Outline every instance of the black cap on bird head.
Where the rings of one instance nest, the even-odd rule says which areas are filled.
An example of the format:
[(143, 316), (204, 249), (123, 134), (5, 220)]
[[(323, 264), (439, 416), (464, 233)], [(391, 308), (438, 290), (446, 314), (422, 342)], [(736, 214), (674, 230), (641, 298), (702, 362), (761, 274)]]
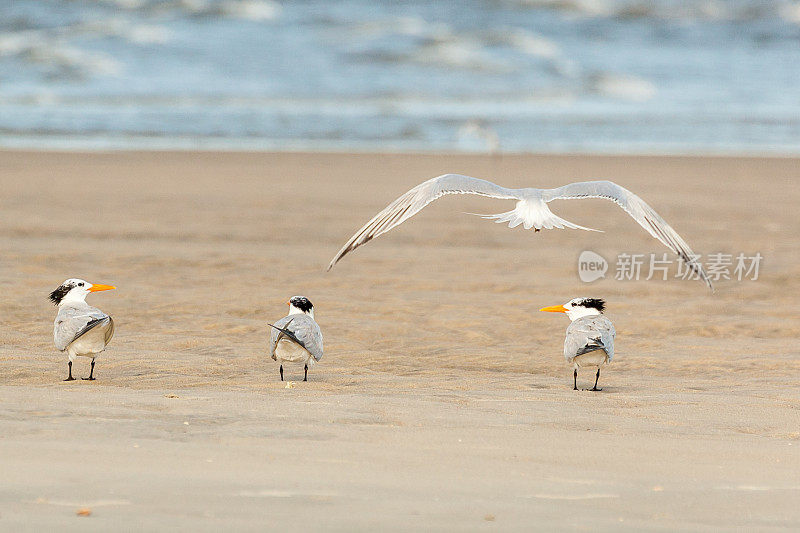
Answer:
[(313, 308), (313, 304), (306, 297), (302, 296), (293, 296), (288, 303), (294, 307), (305, 313), (309, 313)]
[(76, 286), (76, 282), (72, 280), (67, 280), (49, 294), (49, 298), (54, 305), (59, 305), (64, 297)]
[(581, 306), (587, 308), (593, 308), (597, 310), (602, 313), (605, 308), (605, 302), (603, 299), (595, 298), (584, 298), (574, 303), (574, 305)]

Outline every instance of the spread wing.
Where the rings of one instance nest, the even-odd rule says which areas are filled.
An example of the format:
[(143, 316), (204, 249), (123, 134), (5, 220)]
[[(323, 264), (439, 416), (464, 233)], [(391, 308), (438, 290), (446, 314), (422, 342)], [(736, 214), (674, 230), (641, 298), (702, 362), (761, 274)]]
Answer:
[(328, 271), (346, 254), (376, 237), (385, 233), (409, 219), (430, 203), (446, 194), (471, 194), (502, 199), (514, 199), (518, 202), (511, 212), (482, 216), (500, 223), (507, 223), (512, 228), (521, 225), (525, 228), (547, 229), (562, 228), (591, 230), (560, 218), (548, 208), (547, 203), (557, 199), (603, 198), (613, 201), (621, 207), (652, 236), (672, 250), (713, 290), (712, 284), (693, 251), (674, 229), (643, 200), (628, 190), (610, 181), (598, 181), (578, 182), (554, 189), (507, 189), (485, 180), (454, 174), (447, 174), (426, 181), (405, 193), (377, 214), (351, 237), (333, 258), (328, 267)]
[(277, 321), (274, 325), (270, 324), (271, 328), (270, 343), (270, 355), (274, 356), (278, 343), (281, 339), (286, 338), (304, 348), (318, 361), (322, 358), (323, 352), (323, 341), (321, 331), (317, 323), (310, 316), (302, 314), (289, 315)]
[(587, 181), (573, 183), (557, 188), (542, 191), (542, 198), (546, 202), (558, 199), (568, 199), (601, 198), (613, 201), (623, 209), (642, 227), (651, 235), (679, 256), (693, 272), (697, 274), (713, 292), (713, 286), (708, 276), (698, 261), (696, 256), (689, 246), (673, 228), (654, 210), (642, 199), (630, 191), (610, 181)]
[(113, 335), (114, 331), (113, 319), (98, 309), (88, 306), (80, 309), (71, 307), (61, 308), (58, 313), (54, 325), (54, 342), (57, 349), (64, 351), (69, 344), (96, 327), (108, 324), (110, 326), (104, 335), (107, 344)]
[(328, 271), (346, 254), (376, 237), (387, 232), (410, 218), (436, 199), (449, 194), (471, 194), (501, 199), (522, 199), (518, 191), (501, 187), (489, 181), (456, 174), (445, 174), (426, 181), (408, 191), (386, 207), (376, 215), (353, 235), (337, 253), (328, 265)]
[(605, 317), (601, 315), (581, 318), (571, 323), (567, 330), (564, 346), (564, 357), (569, 361), (576, 356), (599, 349), (605, 350), (608, 355), (609, 361), (613, 360), (615, 331), (613, 324)]

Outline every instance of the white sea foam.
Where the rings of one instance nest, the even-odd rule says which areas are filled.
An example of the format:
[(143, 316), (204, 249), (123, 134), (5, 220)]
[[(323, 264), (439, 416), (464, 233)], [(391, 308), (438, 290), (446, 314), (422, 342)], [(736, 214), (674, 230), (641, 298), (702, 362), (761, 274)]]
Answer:
[(603, 95), (618, 98), (642, 102), (649, 100), (655, 96), (657, 92), (656, 86), (653, 83), (638, 77), (630, 75), (617, 75), (609, 73), (601, 73), (590, 76), (590, 84), (593, 90)]
[(411, 61), (423, 64), (429, 64), (476, 70), (483, 70), (497, 72), (509, 71), (513, 67), (509, 61), (495, 57), (477, 42), (468, 38), (453, 37), (447, 39), (430, 42), (421, 46), (412, 54), (406, 57)]
[(800, 150), (800, 104), (793, 96), (800, 81), (799, 71), (786, 66), (800, 63), (797, 35), (800, 7), (788, 0), (528, 0), (527, 9), (513, 0), (432, 6), (421, 0), (398, 3), (378, 0), (367, 9), (361, 0), (308, 4), (267, 0), (100, 0), (61, 3), (58, 10), (43, 10), (33, 2), (10, 2), (0, 23), (0, 143), (32, 138), (97, 144), (104, 135), (116, 143), (209, 145), (270, 147), (320, 145), (495, 150), (502, 140), (503, 150), (718, 150)]
[(128, 10), (134, 10), (143, 8), (148, 5), (148, 0), (100, 0), (101, 3), (107, 4), (117, 8)]
[(139, 24), (128, 27), (125, 31), (118, 33), (127, 39), (131, 42), (139, 44), (164, 44), (168, 42), (172, 39), (172, 32), (164, 26), (145, 24)]
[(119, 74), (122, 70), (122, 65), (109, 54), (97, 51), (92, 51), (68, 45), (58, 35), (36, 30), (0, 34), (0, 56), (14, 56), (28, 63), (54, 69), (53, 73), (70, 76), (81, 75), (104, 75), (111, 76)]
[(546, 58), (556, 58), (560, 53), (560, 48), (554, 41), (534, 32), (518, 27), (501, 26), (478, 34), (477, 38), (481, 39), (486, 44), (500, 44), (509, 46), (531, 56)]
[(230, 18), (254, 21), (269, 21), (278, 18), (282, 10), (281, 4), (272, 0), (169, 0), (157, 2), (148, 2), (137, 0), (103, 0), (108, 3), (116, 4), (123, 8), (138, 11), (148, 15), (165, 15), (176, 16), (183, 14), (197, 18)]
[(427, 38), (444, 38), (452, 34), (450, 27), (444, 23), (439, 23), (429, 22), (418, 17), (400, 16), (354, 23), (350, 25), (350, 32), (351, 36), (362, 37), (378, 37), (390, 35), (400, 35), (415, 36)]
[(281, 11), (281, 5), (275, 2), (264, 0), (228, 0), (220, 4), (218, 9), (223, 14), (227, 16), (254, 21), (262, 21), (273, 20), (277, 18)]
[(624, 20), (637, 19), (652, 19), (694, 22), (705, 21), (746, 21), (778, 16), (786, 9), (791, 13), (796, 6), (792, 1), (782, 0), (763, 1), (753, 0), (731, 0), (727, 1), (717, 0), (518, 0), (518, 4), (529, 8), (554, 10), (575, 16), (592, 18), (601, 17)]
[(78, 72), (108, 75), (115, 75), (121, 72), (121, 65), (109, 55), (95, 52), (88, 52), (82, 49), (64, 46), (38, 46), (34, 45), (27, 48), (23, 53), (23, 57), (29, 61), (36, 63), (40, 63), (64, 69), (71, 69)]
[(19, 32), (0, 34), (0, 55), (8, 56), (17, 54), (41, 41), (40, 32), (28, 31)]
[(463, 149), (481, 151), (486, 151), (490, 153), (498, 153), (501, 149), (501, 145), (499, 136), (495, 130), (489, 125), (477, 120), (471, 120), (466, 122), (459, 128), (458, 133), (459, 143)]
[(787, 3), (781, 6), (779, 10), (779, 14), (782, 19), (788, 22), (795, 24), (800, 24), (800, 2), (794, 2), (790, 3)]

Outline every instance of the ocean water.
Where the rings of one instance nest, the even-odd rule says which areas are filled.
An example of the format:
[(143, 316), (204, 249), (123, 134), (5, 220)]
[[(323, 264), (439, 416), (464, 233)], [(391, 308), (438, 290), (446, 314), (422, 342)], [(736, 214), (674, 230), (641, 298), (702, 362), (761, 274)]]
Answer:
[(520, 151), (525, 152), (745, 152), (800, 153), (800, 2), (785, 0), (491, 0), (453, 1), (91, 0), (0, 0), (0, 147), (101, 149), (130, 148)]

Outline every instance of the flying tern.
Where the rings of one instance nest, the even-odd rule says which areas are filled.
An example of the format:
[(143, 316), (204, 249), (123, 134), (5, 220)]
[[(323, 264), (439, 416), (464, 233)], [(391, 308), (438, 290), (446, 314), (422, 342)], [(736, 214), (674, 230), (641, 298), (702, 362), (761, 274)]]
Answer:
[(293, 296), (288, 302), (290, 313), (273, 324), (267, 324), (271, 327), (270, 344), (270, 352), (272, 359), (280, 362), (280, 377), (283, 382), (283, 362), (302, 362), (304, 366), (304, 381), (307, 381), (308, 368), (320, 360), (323, 355), (323, 341), (321, 329), (314, 319), (314, 309), (312, 304), (305, 296)]
[(605, 303), (602, 299), (588, 298), (575, 298), (564, 304), (539, 309), (545, 312), (564, 312), (570, 319), (572, 323), (567, 327), (564, 345), (564, 357), (574, 368), (574, 390), (578, 390), (577, 385), (577, 379), (578, 369), (585, 367), (597, 368), (596, 379), (592, 391), (601, 391), (597, 388), (600, 372), (600, 367), (613, 359), (614, 351), (615, 329), (611, 321), (602, 314), (605, 308)]
[(75, 356), (91, 357), (91, 368), (89, 377), (84, 380), (94, 380), (93, 373), (96, 355), (103, 351), (114, 334), (114, 320), (98, 309), (87, 304), (84, 300), (89, 293), (114, 289), (111, 285), (93, 284), (81, 279), (72, 278), (65, 281), (49, 295), (50, 300), (59, 308), (54, 324), (54, 343), (58, 350), (68, 352), (69, 360), (68, 364), (69, 374), (65, 381), (73, 381), (72, 367)]
[(572, 223), (554, 214), (547, 205), (551, 201), (561, 199), (601, 198), (611, 200), (622, 208), (651, 235), (675, 253), (713, 290), (712, 283), (689, 246), (667, 222), (636, 194), (610, 181), (591, 181), (571, 183), (554, 189), (541, 189), (533, 188), (509, 189), (485, 180), (457, 174), (445, 174), (426, 181), (408, 191), (382, 210), (353, 235), (331, 260), (328, 271), (345, 255), (362, 245), (403, 223), (436, 199), (449, 194), (470, 194), (501, 199), (517, 200), (515, 208), (507, 212), (491, 215), (478, 215), (484, 218), (494, 220), (498, 223), (507, 223), (510, 228), (520, 226), (537, 231), (542, 229), (565, 228), (598, 231)]

